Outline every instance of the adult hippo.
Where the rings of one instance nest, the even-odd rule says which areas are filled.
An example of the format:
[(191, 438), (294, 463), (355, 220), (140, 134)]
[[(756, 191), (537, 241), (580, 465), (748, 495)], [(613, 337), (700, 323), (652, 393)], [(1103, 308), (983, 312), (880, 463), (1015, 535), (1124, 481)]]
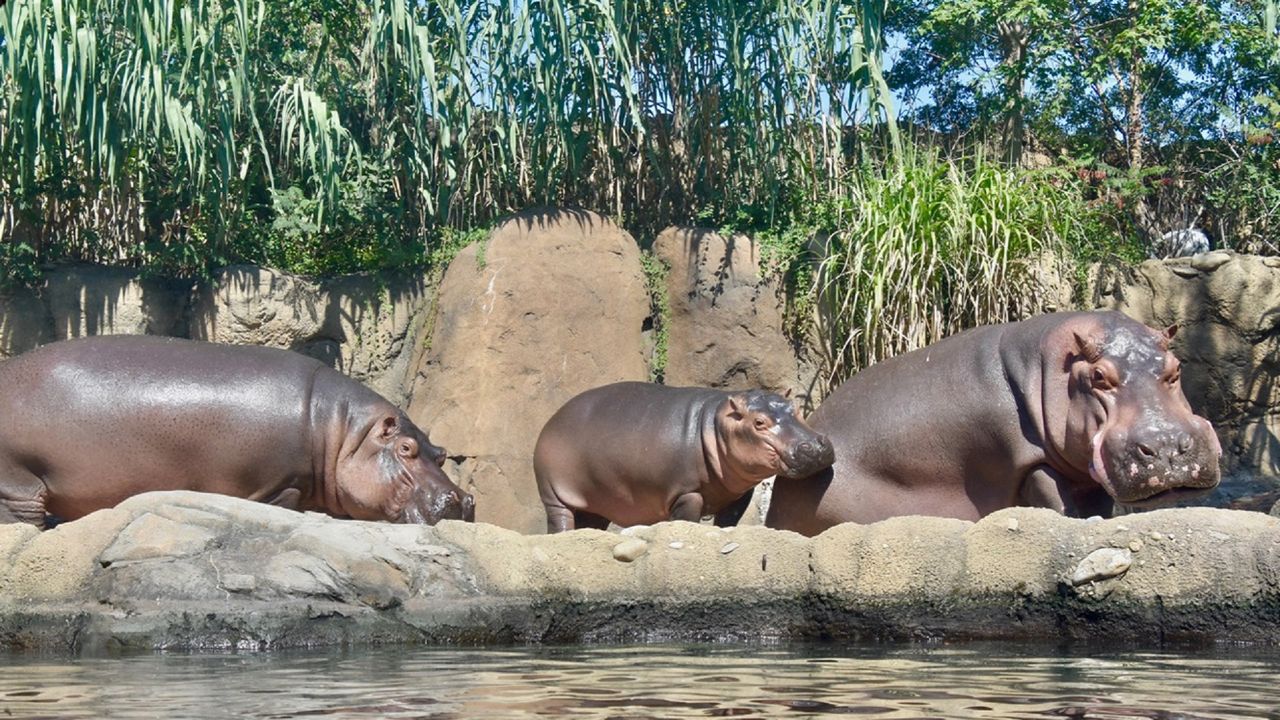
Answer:
[(441, 471), (444, 452), (382, 396), (311, 358), (285, 350), (142, 336), (91, 337), (52, 343), (0, 364), (0, 522), (23, 522), (41, 526), (75, 519), (144, 491), (184, 489), (225, 494), (345, 518), (431, 524), (443, 518), (472, 520), (475, 503)]
[(648, 524), (668, 519), (697, 521), (704, 515), (715, 514), (717, 525), (731, 525), (740, 517), (756, 484), (771, 475), (807, 476), (831, 465), (833, 459), (831, 441), (816, 433), (798, 417), (788, 399), (762, 390), (734, 393), (702, 388), (680, 388), (626, 381), (589, 390), (569, 400), (545, 425), (535, 447), (534, 466), (538, 489), (547, 513), (548, 533), (583, 527), (605, 528), (610, 521), (622, 525)]
[(1180, 364), (1167, 347), (1175, 328), (1159, 333), (1115, 311), (1048, 314), (1017, 323), (980, 327), (867, 368), (838, 388), (811, 417), (813, 428), (831, 435), (838, 459), (833, 467), (813, 478), (775, 481), (766, 525), (812, 535), (843, 521), (867, 523), (894, 516), (915, 514), (975, 519), (1005, 507), (1020, 505), (1047, 507), (1072, 516), (1109, 515), (1114, 502), (1141, 506), (1218, 484), (1220, 445), (1210, 423), (1192, 412), (1179, 384)]

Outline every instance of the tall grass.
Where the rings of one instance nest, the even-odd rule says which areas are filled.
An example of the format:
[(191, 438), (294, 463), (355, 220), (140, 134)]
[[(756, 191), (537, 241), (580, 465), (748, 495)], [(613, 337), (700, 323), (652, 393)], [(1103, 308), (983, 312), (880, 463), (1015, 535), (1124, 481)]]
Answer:
[(443, 227), (481, 226), (497, 215), (536, 204), (575, 204), (612, 214), (636, 229), (743, 210), (767, 219), (784, 203), (829, 193), (856, 157), (854, 128), (882, 122), (896, 143), (887, 87), (880, 71), (882, 1), (809, 0), (745, 3), (734, 0), (408, 0), (182, 0), (25, 0), (0, 5), (0, 254), (9, 278), (45, 261), (68, 258), (159, 265), (179, 270), (235, 259), (278, 261), (327, 270), (427, 258)]
[(918, 348), (974, 325), (1022, 319), (1055, 304), (1037, 279), (1040, 271), (1062, 272), (1058, 259), (1071, 257), (1091, 239), (1085, 237), (1092, 212), (1069, 174), (1056, 170), (1031, 171), (1005, 167), (980, 154), (950, 161), (928, 151), (901, 154), (901, 161), (869, 164), (850, 173), (832, 208), (818, 253), (821, 262), (813, 288), (812, 312), (828, 389), (858, 370), (887, 357)]

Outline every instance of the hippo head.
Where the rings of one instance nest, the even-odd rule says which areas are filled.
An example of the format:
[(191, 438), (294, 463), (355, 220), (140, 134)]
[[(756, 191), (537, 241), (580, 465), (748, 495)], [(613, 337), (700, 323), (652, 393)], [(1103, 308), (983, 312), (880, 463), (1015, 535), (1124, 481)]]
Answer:
[(1180, 362), (1168, 349), (1177, 326), (1160, 333), (1118, 314), (1106, 314), (1113, 322), (1102, 322), (1098, 328), (1074, 331), (1075, 347), (1069, 361), (1069, 437), (1074, 464), (1087, 465), (1090, 477), (1118, 502), (1125, 504), (1157, 504), (1182, 495), (1202, 492), (1218, 485), (1221, 448), (1210, 422), (1194, 414), (1180, 386)]
[(340, 464), (338, 474), (342, 505), (353, 518), (433, 525), (441, 519), (474, 520), (474, 498), (454, 484), (442, 470), (446, 451), (431, 443), (423, 432), (402, 414), (385, 416), (375, 424), (345, 466)]
[(832, 465), (834, 458), (833, 445), (827, 437), (815, 431), (799, 417), (788, 397), (760, 390), (731, 394), (721, 407), (719, 415), (727, 462), (742, 475), (760, 480), (773, 475), (791, 478), (807, 477)]

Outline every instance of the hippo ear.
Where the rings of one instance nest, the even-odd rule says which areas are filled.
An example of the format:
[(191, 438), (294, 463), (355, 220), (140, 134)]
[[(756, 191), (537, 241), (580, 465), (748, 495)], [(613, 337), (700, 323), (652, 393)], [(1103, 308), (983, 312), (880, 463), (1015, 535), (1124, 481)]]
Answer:
[(1101, 359), (1103, 354), (1100, 343), (1093, 337), (1086, 337), (1077, 331), (1073, 331), (1078, 351), (1088, 362), (1093, 363)]
[(383, 418), (377, 431), (377, 437), (383, 441), (388, 441), (397, 434), (398, 426), (396, 418), (390, 415)]
[(737, 394), (732, 394), (728, 397), (729, 413), (734, 420), (740, 419), (745, 416), (747, 409), (747, 401), (745, 397)]
[(1167, 350), (1170, 342), (1175, 336), (1179, 329), (1179, 325), (1175, 323), (1165, 328), (1160, 341), (1160, 345), (1163, 350)]
[(787, 387), (782, 395), (783, 398), (789, 400), (792, 398), (793, 392), (792, 387)]

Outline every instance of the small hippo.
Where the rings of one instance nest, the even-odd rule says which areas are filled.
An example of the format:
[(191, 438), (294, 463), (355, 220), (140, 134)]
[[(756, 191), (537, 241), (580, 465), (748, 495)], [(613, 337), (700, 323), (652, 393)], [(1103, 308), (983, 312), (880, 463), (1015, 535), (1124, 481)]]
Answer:
[(441, 468), (445, 453), (385, 398), (314, 359), (285, 350), (142, 336), (111, 336), (54, 342), (0, 364), (0, 522), (22, 522), (43, 526), (76, 519), (145, 491), (181, 489), (219, 493), (345, 518), (433, 524), (443, 518), (473, 520), (474, 500), (450, 481)]
[(581, 527), (606, 528), (611, 521), (620, 525), (648, 524), (670, 519), (697, 521), (704, 515), (715, 514), (717, 525), (733, 525), (745, 509), (756, 484), (772, 475), (803, 477), (831, 465), (834, 459), (830, 440), (812, 430), (796, 414), (788, 398), (760, 390), (733, 393), (703, 388), (678, 388), (638, 382), (622, 382), (590, 390), (571, 399), (546, 423), (535, 446), (534, 467), (540, 495), (546, 509), (549, 534)]
[(1167, 349), (1176, 327), (1159, 333), (1116, 311), (1047, 314), (1021, 322), (980, 327), (865, 369), (839, 387), (810, 418), (814, 429), (830, 434), (839, 460), (829, 469), (811, 478), (775, 481), (766, 525), (813, 535), (843, 521), (868, 523), (894, 516), (911, 514), (976, 519), (1002, 508), (1019, 505), (1047, 507), (1074, 516), (1109, 515), (1114, 502), (1141, 506), (1212, 488), (1218, 483), (1221, 446), (1209, 422), (1193, 413), (1181, 389), (1179, 360)]

